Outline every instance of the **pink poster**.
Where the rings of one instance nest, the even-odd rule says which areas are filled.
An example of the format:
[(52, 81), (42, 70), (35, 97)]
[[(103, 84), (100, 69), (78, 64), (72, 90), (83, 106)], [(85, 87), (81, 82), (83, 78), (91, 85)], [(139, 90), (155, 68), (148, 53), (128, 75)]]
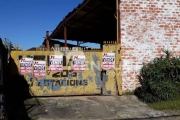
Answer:
[(28, 74), (32, 74), (32, 69), (33, 69), (32, 65), (33, 61), (33, 58), (22, 58), (22, 60), (21, 58), (19, 62), (20, 64), (20, 74), (24, 75)]
[(73, 71), (76, 72), (83, 72), (85, 69), (85, 59), (86, 59), (84, 55), (74, 55), (73, 58)]
[(62, 72), (63, 68), (63, 56), (61, 55), (50, 55), (49, 60), (49, 68), (50, 72)]
[(34, 73), (34, 77), (39, 78), (47, 77), (46, 76), (46, 61), (34, 61), (33, 65), (34, 63), (33, 68), (34, 72), (32, 73)]
[(102, 60), (103, 58), (102, 65), (102, 69), (106, 70), (110, 70), (115, 69), (115, 53), (103, 53)]

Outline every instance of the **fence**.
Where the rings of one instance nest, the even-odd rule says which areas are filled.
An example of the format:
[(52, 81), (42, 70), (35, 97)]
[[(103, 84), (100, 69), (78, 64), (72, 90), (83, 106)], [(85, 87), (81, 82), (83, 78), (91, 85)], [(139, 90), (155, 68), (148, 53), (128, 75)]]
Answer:
[[(70, 95), (92, 95), (96, 94), (111, 95), (116, 95), (121, 93), (121, 83), (119, 69), (119, 61), (118, 46), (115, 42), (111, 43), (105, 42), (102, 49), (90, 49), (73, 47), (73, 48), (64, 47), (60, 47), (55, 49), (51, 49), (51, 51), (47, 51), (43, 48), (38, 49), (35, 51), (11, 51), (10, 66), (10, 75), (14, 75), (19, 73), (23, 74), (25, 78), (29, 84), (32, 92), (36, 96), (47, 96)], [(107, 63), (113, 63), (109, 66), (113, 67), (113, 69), (106, 69), (107, 65), (102, 64)], [(58, 69), (53, 67), (58, 64)]]

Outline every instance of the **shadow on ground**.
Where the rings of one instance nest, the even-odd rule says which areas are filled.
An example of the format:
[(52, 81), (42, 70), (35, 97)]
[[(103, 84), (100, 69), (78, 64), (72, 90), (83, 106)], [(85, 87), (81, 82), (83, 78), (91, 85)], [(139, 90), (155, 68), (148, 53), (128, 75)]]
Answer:
[(6, 98), (5, 97), (6, 103), (6, 107), (8, 118), (8, 120), (30, 120), (30, 116), (29, 118), (28, 116), (24, 102), (24, 100), (26, 100), (32, 98), (31, 94), (29, 92), (29, 86), (27, 82), (23, 76), (18, 73), (18, 69), (13, 59), (10, 57), (9, 59), (10, 63), (9, 61), (8, 71), (11, 72), (11, 75), (8, 75), (8, 79), (5, 84)]

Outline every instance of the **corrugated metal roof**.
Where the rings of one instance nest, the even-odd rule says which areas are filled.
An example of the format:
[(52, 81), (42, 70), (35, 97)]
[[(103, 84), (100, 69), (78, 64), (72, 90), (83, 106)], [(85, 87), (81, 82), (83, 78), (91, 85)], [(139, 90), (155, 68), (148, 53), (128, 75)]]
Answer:
[(116, 1), (114, 0), (84, 0), (84, 1), (75, 8), (74, 8), (72, 12), (70, 12), (66, 15), (64, 20), (60, 22), (50, 36), (50, 38), (57, 39), (64, 39), (64, 25), (66, 25), (67, 31), (67, 39), (69, 40), (73, 40), (89, 42), (100, 43), (104, 40), (116, 40), (116, 17), (115, 19), (114, 15), (116, 12)]

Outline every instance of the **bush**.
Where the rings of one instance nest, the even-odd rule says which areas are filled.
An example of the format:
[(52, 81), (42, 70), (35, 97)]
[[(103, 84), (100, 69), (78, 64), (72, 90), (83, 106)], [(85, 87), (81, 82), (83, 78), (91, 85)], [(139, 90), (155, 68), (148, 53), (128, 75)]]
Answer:
[(140, 80), (141, 87), (136, 88), (135, 93), (135, 94), (138, 98), (144, 102), (152, 103), (153, 102), (158, 102), (164, 100), (168, 100), (172, 99), (176, 96), (180, 94), (180, 87), (179, 89), (180, 81), (180, 58), (171, 56), (169, 51), (167, 50), (163, 52), (165, 52), (165, 56), (161, 56), (160, 58), (156, 58), (151, 62), (147, 64), (144, 64), (140, 71), (139, 82)]

